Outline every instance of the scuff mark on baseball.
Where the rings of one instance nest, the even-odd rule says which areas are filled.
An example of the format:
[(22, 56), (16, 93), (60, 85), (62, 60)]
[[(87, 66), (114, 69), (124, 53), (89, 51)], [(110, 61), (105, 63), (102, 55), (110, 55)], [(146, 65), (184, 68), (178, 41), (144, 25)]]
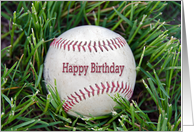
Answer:
[(64, 110), (69, 114), (75, 116), (79, 116), (74, 112), (77, 112), (85, 116), (90, 116), (90, 114), (94, 116), (99, 116), (107, 114), (114, 110), (114, 106), (117, 104), (109, 97), (119, 93), (123, 97), (129, 100), (132, 96), (136, 79), (136, 66), (134, 57), (132, 52), (125, 39), (120, 35), (110, 30), (103, 27), (87, 25), (88, 26), (81, 26), (73, 28), (67, 31), (62, 34), (51, 43), (45, 59), (44, 68), (44, 78), (46, 82), (50, 84), (54, 87), (54, 79), (56, 79), (57, 87), (61, 100), (65, 100), (65, 103), (63, 105)]

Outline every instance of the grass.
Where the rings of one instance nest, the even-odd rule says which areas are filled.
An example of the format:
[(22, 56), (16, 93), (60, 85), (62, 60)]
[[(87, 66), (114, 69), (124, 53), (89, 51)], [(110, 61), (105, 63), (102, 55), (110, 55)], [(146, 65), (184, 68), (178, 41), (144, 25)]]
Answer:
[[(181, 33), (180, 21), (181, 3), (170, 1), (166, 2), (156, 1), (133, 1), (129, 2), (125, 1), (82, 2), (68, 1), (27, 2), (23, 1), (19, 2), (9, 2), (5, 1), (1, 3), (1, 30), (1, 43), (5, 45), (1, 50), (1, 130), (5, 131), (10, 130), (69, 130), (87, 130), (127, 131), (131, 130), (138, 131), (167, 131), (181, 131), (181, 46), (180, 41)], [(118, 103), (117, 110), (105, 116), (86, 118), (76, 118), (66, 114), (62, 107), (62, 104), (55, 88), (50, 87), (48, 95), (45, 87), (43, 75), (43, 63), (50, 44), (54, 38), (58, 36), (65, 31), (80, 25), (99, 25), (110, 29), (120, 34), (125, 38), (132, 50), (136, 61), (137, 78), (133, 96), (129, 101), (117, 95), (112, 99)]]

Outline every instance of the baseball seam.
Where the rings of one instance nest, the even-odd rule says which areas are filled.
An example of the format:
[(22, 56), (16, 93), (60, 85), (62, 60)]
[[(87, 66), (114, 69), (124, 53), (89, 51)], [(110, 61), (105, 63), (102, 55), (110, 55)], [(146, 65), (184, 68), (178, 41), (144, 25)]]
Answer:
[(56, 48), (60, 48), (60, 49), (64, 48), (62, 49), (67, 50), (69, 51), (72, 47), (73, 51), (75, 51), (77, 49), (80, 53), (81, 49), (84, 51), (86, 51), (87, 48), (90, 51), (88, 52), (92, 52), (93, 49), (95, 52), (99, 52), (97, 51), (99, 50), (103, 52), (104, 50), (108, 51), (110, 49), (112, 50), (123, 47), (127, 43), (124, 38), (120, 37), (118, 37), (114, 38), (100, 41), (78, 41), (80, 42), (71, 40), (59, 38), (54, 39), (54, 40), (50, 45), (50, 46), (54, 46)]
[[(75, 93), (70, 95), (65, 99), (65, 103), (63, 105), (63, 109), (67, 112), (71, 109), (72, 109), (73, 106), (77, 104), (81, 101), (86, 100), (86, 98), (91, 98), (89, 97), (95, 96), (95, 92), (98, 95), (102, 94), (115, 93), (123, 94), (125, 98), (129, 100), (131, 97), (133, 93), (133, 90), (129, 84), (125, 83), (125, 85), (123, 81), (122, 80), (121, 84), (121, 86), (117, 80), (116, 86), (114, 82), (111, 83), (107, 82), (106, 81), (106, 85), (101, 82), (101, 84), (95, 84), (95, 86), (91, 86), (90, 84), (89, 88), (85, 88), (81, 90), (78, 91), (80, 92), (73, 92)], [(113, 85), (110, 85), (111, 84)]]

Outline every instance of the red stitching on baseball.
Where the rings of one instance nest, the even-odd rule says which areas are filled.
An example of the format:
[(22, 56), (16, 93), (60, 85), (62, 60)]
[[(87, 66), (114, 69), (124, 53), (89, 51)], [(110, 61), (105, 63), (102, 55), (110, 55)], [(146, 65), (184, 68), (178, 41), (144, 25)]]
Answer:
[(91, 41), (90, 41), (88, 46), (90, 53), (91, 51), (91, 46), (90, 48), (91, 44)]
[(63, 106), (63, 107), (66, 113), (67, 111), (68, 113), (69, 108), (70, 110), (71, 108), (66, 102), (69, 102), (67, 101), (66, 101), (64, 105)]
[(57, 40), (57, 38), (55, 42), (54, 40), (53, 46), (55, 47), (55, 45)]
[(85, 96), (85, 94), (80, 90), (79, 90), (82, 95), (84, 99), (86, 99)]
[[(92, 87), (90, 84), (89, 88), (92, 90), (89, 90), (86, 88), (83, 89), (86, 91), (85, 93), (81, 90), (78, 91), (80, 92), (74, 92), (75, 94), (75, 96), (71, 94), (70, 96), (72, 97), (70, 97), (68, 96), (66, 101), (63, 105), (64, 110), (67, 112), (75, 105), (77, 104), (72, 101), (74, 101), (78, 103), (83, 100), (84, 99), (86, 100), (85, 94), (86, 95), (87, 93), (89, 98), (90, 97), (92, 96), (90, 95), (91, 93), (93, 97), (94, 96), (94, 92), (97, 91), (97, 95), (99, 95), (101, 90), (102, 90), (101, 94), (105, 93), (104, 92), (105, 89), (106, 91), (106, 93), (113, 93), (111, 92), (116, 93), (118, 90), (118, 93), (122, 93), (124, 97), (127, 97), (125, 98), (130, 99), (133, 93), (133, 91), (130, 86), (126, 82), (125, 89), (123, 86), (123, 81), (121, 82), (121, 86), (117, 80), (117, 87), (114, 82), (111, 82), (112, 84), (112, 88), (109, 83), (109, 82), (106, 82), (107, 86), (106, 88), (105, 86), (101, 81), (101, 89), (98, 84), (95, 84), (95, 87)], [(83, 99), (81, 98), (83, 97)]]
[(117, 91), (119, 87), (119, 82), (117, 80), (117, 86), (115, 91), (113, 92), (117, 92)]
[(123, 94), (124, 92), (127, 87), (127, 82), (125, 86), (125, 87), (122, 92)]
[(80, 48), (82, 41), (81, 41), (78, 46), (78, 51), (82, 50)]
[(56, 42), (56, 48), (60, 47), (59, 46), (59, 44), (62, 38), (61, 38), (57, 41)]
[(133, 94), (133, 90), (130, 89), (131, 92), (129, 96), (128, 94), (128, 99), (130, 99), (131, 98)]
[(71, 40), (67, 41), (64, 45), (64, 49), (65, 51), (66, 46), (69, 42)]
[(113, 39), (116, 45), (120, 48), (120, 46), (116, 41), (116, 39)]
[(69, 100), (71, 100), (71, 103), (75, 105), (75, 103), (74, 103), (72, 98), (68, 97)]
[(126, 44), (122, 42), (120, 37), (116, 38), (121, 46), (122, 46), (122, 47)]
[(87, 42), (85, 42), (85, 43), (82, 47), (84, 51), (86, 51), (84, 47), (85, 45), (86, 47)]
[(121, 37), (121, 41), (125, 44), (126, 44), (126, 40), (122, 38)]
[(112, 82), (112, 88), (110, 93), (112, 93), (115, 86), (114, 82)]
[(51, 42), (50, 46), (52, 46), (56, 40), (56, 38)]
[(57, 39), (53, 39), (55, 40), (50, 44), (53, 46), (54, 46), (54, 42), (55, 43)]
[(57, 47), (58, 41), (59, 40), (55, 41), (54, 46)]
[(129, 86), (128, 85), (126, 91), (125, 89), (125, 94), (127, 94), (129, 90)]
[(117, 48), (115, 45), (113, 40), (111, 39), (110, 39), (112, 43), (112, 44), (115, 48), (116, 50)]
[(121, 87), (119, 91), (117, 92), (121, 93), (120, 92), (123, 88), (123, 81), (121, 84)]
[(76, 45), (78, 41), (76, 41), (73, 45), (73, 51), (75, 51), (75, 45)]
[(131, 89), (130, 89), (126, 95), (126, 97), (130, 98), (133, 92)]
[[(113, 38), (105, 41), (103, 40), (102, 42), (98, 41), (91, 42), (93, 41), (87, 42), (87, 41), (83, 44), (85, 45), (80, 45), (82, 44), (82, 40), (78, 45), (78, 41), (76, 41), (76, 42), (65, 39), (65, 40), (61, 38), (57, 38), (53, 40), (53, 42), (49, 45), (52, 46), (53, 46), (57, 48), (62, 48), (63, 45), (64, 49), (65, 51), (66, 49), (66, 45), (67, 47), (68, 52), (69, 51), (71, 46), (74, 52), (75, 51), (77, 46), (79, 53), (81, 50), (80, 46), (81, 47), (82, 47), (85, 52), (88, 47), (89, 51), (89, 52), (93, 52), (92, 51), (93, 48), (96, 53), (99, 50), (104, 51), (103, 48), (108, 51), (110, 47), (111, 50), (123, 47), (126, 43), (126, 41), (121, 37), (115, 37), (117, 38)], [(98, 46), (99, 48), (99, 49), (97, 48)]]
[[(107, 40), (109, 48), (110, 47), (113, 51), (113, 49), (110, 42)], [(104, 44), (105, 46), (105, 41)]]
[(76, 97), (71, 94), (71, 98), (72, 96), (78, 104), (79, 103)]
[(94, 97), (94, 91), (95, 91), (91, 85), (90, 84), (90, 88), (92, 89), (92, 94)]
[(108, 49), (105, 44), (106, 43), (103, 43), (103, 47), (108, 51)]
[(50, 45), (51, 46), (53, 46), (55, 42), (57, 39), (55, 38)]
[(69, 44), (68, 45), (68, 52), (70, 50), (70, 46), (73, 42), (73, 41)]
[(108, 93), (110, 86), (108, 82), (107, 83), (107, 87), (108, 85), (106, 93)]
[(60, 50), (62, 48), (62, 44), (65, 43), (66, 40), (62, 40), (64, 41), (60, 43), (62, 43), (60, 46)]
[(96, 46), (96, 42), (94, 42), (94, 46), (93, 46), (96, 52), (97, 52)]
[(69, 104), (68, 107), (69, 105), (73, 106), (68, 99), (67, 103)]
[(70, 106), (73, 106), (69, 100), (68, 102)]
[(106, 88), (102, 82), (101, 81), (102, 88), (103, 86), (102, 93), (103, 95), (103, 93)]
[(80, 101), (82, 101), (81, 96), (75, 92), (75, 94), (79, 97)]
[(90, 91), (89, 91), (85, 88), (84, 88), (87, 93), (88, 91), (88, 97), (90, 97)]
[[(102, 52), (103, 52), (103, 49), (102, 49), (100, 41), (97, 43), (99, 43), (99, 47)], [(104, 44), (104, 41), (103, 42)]]
[(97, 91), (97, 95), (99, 95), (100, 91), (100, 89), (98, 85), (96, 83), (95, 86), (96, 86), (98, 90)]

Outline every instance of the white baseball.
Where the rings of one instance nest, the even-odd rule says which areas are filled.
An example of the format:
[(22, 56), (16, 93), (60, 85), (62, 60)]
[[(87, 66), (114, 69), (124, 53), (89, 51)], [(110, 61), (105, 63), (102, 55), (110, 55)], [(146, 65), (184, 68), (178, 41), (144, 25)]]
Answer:
[(117, 92), (123, 97), (129, 100), (133, 93), (136, 77), (136, 67), (134, 57), (130, 48), (124, 38), (120, 35), (108, 29), (98, 26), (94, 26), (88, 25), (86, 26), (81, 26), (73, 28), (67, 31), (62, 34), (51, 43), (47, 54), (44, 65), (44, 78), (46, 82), (50, 84), (54, 87), (54, 79), (56, 79), (57, 87), (61, 100), (65, 100), (63, 107), (65, 111), (69, 114), (75, 116), (79, 116), (74, 112), (77, 112), (85, 116), (99, 116), (107, 114), (114, 110), (114, 106), (116, 106), (116, 102), (113, 101), (110, 96), (114, 96)]

